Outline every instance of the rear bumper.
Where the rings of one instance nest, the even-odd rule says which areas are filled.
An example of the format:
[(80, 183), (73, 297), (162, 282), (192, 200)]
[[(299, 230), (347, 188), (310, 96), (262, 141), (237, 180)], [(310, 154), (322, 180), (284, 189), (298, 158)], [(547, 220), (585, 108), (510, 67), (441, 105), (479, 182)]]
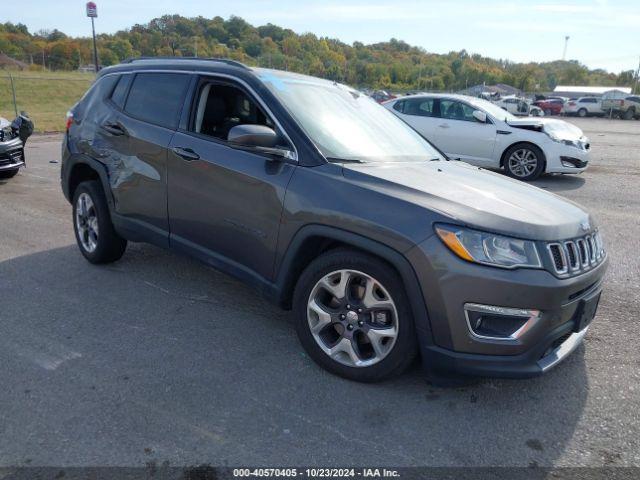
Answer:
[[(455, 373), (477, 376), (508, 377), (529, 377), (539, 375), (558, 365), (579, 346), (589, 327), (578, 320), (583, 318), (582, 312), (586, 302), (600, 295), (607, 264), (607, 259), (587, 272), (571, 278), (559, 278), (544, 270), (521, 269), (507, 270), (477, 265), (458, 259), (435, 237), (431, 238), (408, 252), (409, 259), (416, 270), (427, 307), (433, 342), (420, 344), (425, 371), (440, 374)], [(538, 318), (515, 338), (503, 339), (481, 337), (472, 331), (464, 307), (470, 303), (507, 308), (535, 310)]]

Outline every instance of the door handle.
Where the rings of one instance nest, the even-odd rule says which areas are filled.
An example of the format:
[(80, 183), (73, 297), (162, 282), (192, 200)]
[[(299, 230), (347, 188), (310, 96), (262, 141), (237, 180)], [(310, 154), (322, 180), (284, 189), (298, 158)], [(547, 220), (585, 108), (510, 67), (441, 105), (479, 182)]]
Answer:
[(196, 152), (189, 148), (179, 147), (173, 147), (172, 150), (175, 154), (188, 161), (200, 160), (200, 156)]
[(446, 124), (443, 124), (437, 125), (441, 128), (450, 128), (450, 126), (449, 125), (445, 123)]
[(120, 124), (116, 123), (106, 123), (101, 125), (101, 128), (112, 135), (117, 136), (121, 136), (126, 134), (126, 131)]

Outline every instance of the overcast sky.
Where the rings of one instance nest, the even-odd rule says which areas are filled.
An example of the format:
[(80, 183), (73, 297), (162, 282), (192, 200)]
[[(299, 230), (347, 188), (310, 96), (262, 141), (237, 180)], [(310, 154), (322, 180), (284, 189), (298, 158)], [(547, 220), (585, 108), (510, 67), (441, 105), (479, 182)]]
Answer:
[[(554, 60), (562, 57), (565, 35), (569, 36), (567, 59), (576, 59), (592, 68), (601, 68), (615, 72), (637, 68), (640, 54), (640, 0), (527, 1), (457, 0), (442, 1), (342, 0), (283, 0), (275, 1), (249, 0), (97, 0), (99, 17), (96, 23), (97, 31), (111, 33), (165, 14), (175, 13), (190, 17), (202, 15), (206, 17), (238, 15), (256, 26), (271, 22), (300, 33), (312, 32), (320, 36), (329, 36), (350, 43), (357, 40), (366, 43), (384, 41), (394, 37), (436, 53), (465, 49), (469, 52), (521, 62)], [(73, 36), (90, 36), (90, 21), (85, 17), (84, 0), (1, 0), (0, 21), (24, 22), (31, 31), (56, 28)]]

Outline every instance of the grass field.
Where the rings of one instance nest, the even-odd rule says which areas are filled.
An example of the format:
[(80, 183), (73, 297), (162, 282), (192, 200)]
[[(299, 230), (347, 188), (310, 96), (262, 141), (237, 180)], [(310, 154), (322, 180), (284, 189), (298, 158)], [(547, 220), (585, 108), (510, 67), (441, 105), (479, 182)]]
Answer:
[[(95, 75), (75, 72), (54, 72), (12, 71), (16, 95), (18, 111), (25, 110), (34, 121), (36, 132), (52, 132), (64, 130), (66, 112), (84, 93), (93, 81)], [(10, 120), (15, 117), (9, 72), (0, 69), (0, 116)]]

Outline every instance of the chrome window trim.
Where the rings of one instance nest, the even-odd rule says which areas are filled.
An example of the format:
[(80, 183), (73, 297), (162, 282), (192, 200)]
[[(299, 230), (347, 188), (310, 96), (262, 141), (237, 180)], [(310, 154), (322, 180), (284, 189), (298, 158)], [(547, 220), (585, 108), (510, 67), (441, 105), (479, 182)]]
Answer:
[[(210, 71), (192, 70), (187, 70), (161, 69), (135, 69), (124, 72), (120, 71), (106, 73), (99, 78), (115, 75), (121, 75), (125, 73), (176, 73), (194, 75), (198, 75), (210, 77), (216, 77), (234, 81), (238, 83), (248, 90), (251, 94), (265, 111), (273, 120), (276, 125), (293, 149), (293, 155), (287, 159), (298, 163), (299, 159), (297, 147), (278, 119), (271, 110), (253, 88), (246, 82), (236, 76), (225, 73), (214, 72)], [(231, 145), (225, 141), (225, 145), (229, 146), (229, 148), (235, 148)], [(178, 128), (170, 130), (178, 131)], [(141, 121), (147, 121), (138, 119)]]

